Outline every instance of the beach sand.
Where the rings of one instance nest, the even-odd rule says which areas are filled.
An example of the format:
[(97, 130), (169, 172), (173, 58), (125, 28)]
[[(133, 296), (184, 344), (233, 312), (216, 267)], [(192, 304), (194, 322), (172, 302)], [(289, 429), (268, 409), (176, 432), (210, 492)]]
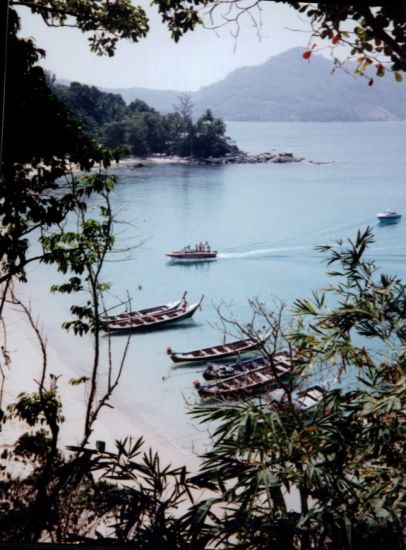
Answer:
[(119, 167), (135, 167), (133, 168), (148, 166), (152, 165), (173, 164), (183, 164), (187, 165), (196, 163), (192, 159), (183, 157), (174, 156), (158, 155), (158, 154), (147, 157), (125, 157), (119, 160), (119, 162), (117, 163), (113, 161), (111, 168)]
[[(3, 357), (0, 356), (2, 370), (5, 376), (4, 381), (1, 407), (4, 411), (22, 392), (28, 393), (37, 391), (42, 369), (43, 358), (38, 339), (29, 323), (26, 314), (13, 305), (6, 305), (4, 315), (4, 323), (6, 327), (2, 340), (10, 355), (11, 363), (7, 367)], [(200, 461), (197, 456), (190, 454), (170, 440), (156, 427), (149, 424), (140, 412), (136, 419), (127, 417), (121, 413), (113, 395), (110, 403), (114, 408), (104, 407), (94, 425), (88, 446), (93, 449), (97, 441), (105, 441), (106, 451), (114, 451), (114, 441), (129, 436), (136, 440), (142, 435), (145, 441), (144, 450), (151, 449), (159, 453), (162, 465), (185, 466), (193, 473), (197, 470)], [(73, 357), (65, 357), (57, 347), (52, 345), (52, 337), (47, 341), (47, 364), (46, 387), (50, 388), (50, 373), (57, 375), (57, 391), (63, 405), (63, 415), (65, 419), (61, 426), (59, 446), (62, 450), (69, 445), (78, 445), (82, 439), (85, 415), (86, 385), (72, 386), (68, 381), (81, 375), (81, 366), (70, 363)], [(28, 427), (25, 423), (14, 421), (6, 423), (2, 431), (2, 448), (9, 447)], [(40, 328), (42, 323), (34, 317)], [(153, 443), (159, 440), (159, 446)]]
[[(110, 452), (115, 450), (114, 441), (129, 436), (136, 440), (142, 435), (145, 441), (143, 449), (146, 453), (150, 448), (159, 454), (161, 467), (169, 465), (176, 467), (186, 466), (187, 470), (192, 474), (197, 472), (201, 461), (197, 455), (187, 451), (166, 437), (165, 433), (147, 422), (141, 413), (135, 418), (129, 418), (119, 411), (120, 404), (114, 402), (114, 395), (111, 402), (115, 408), (104, 407), (94, 425), (94, 430), (90, 438), (88, 448), (95, 448), (97, 440), (105, 442), (105, 449)], [(17, 306), (7, 305), (4, 315), (7, 325), (6, 338), (2, 337), (10, 354), (11, 362), (9, 366), (5, 365), (2, 357), (1, 366), (5, 376), (2, 398), (2, 409), (14, 401), (21, 392), (35, 392), (38, 388), (38, 381), (41, 373), (42, 355), (37, 337), (30, 326), (25, 314), (18, 310)], [(73, 386), (67, 381), (77, 377), (81, 366), (69, 363), (63, 358), (60, 351), (48, 341), (47, 346), (47, 360), (48, 364), (46, 382), (48, 388), (50, 382), (49, 373), (58, 373), (57, 390), (62, 402), (65, 420), (61, 426), (59, 448), (62, 450), (69, 446), (79, 445), (82, 438), (85, 413), (85, 386)], [(11, 421), (3, 427), (0, 447), (4, 449), (12, 446), (19, 436), (28, 430), (28, 426), (21, 422)], [(289, 509), (300, 510), (299, 493), (293, 488), (291, 493), (284, 494)], [(197, 500), (213, 496), (204, 491), (196, 491), (193, 497)], [(16, 469), (13, 473), (19, 475)], [(158, 446), (153, 442), (159, 441)]]

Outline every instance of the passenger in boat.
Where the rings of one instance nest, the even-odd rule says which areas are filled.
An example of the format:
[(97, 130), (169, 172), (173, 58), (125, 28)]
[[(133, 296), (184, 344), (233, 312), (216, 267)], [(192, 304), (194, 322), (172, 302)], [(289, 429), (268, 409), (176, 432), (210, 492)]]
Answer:
[(208, 364), (206, 369), (203, 374), (203, 377), (208, 380), (220, 378), (220, 371), (214, 369), (214, 365), (210, 364)]
[(205, 242), (205, 250), (206, 252), (210, 252), (210, 246), (207, 240)]
[[(214, 389), (209, 386), (201, 386), (200, 382), (198, 380), (192, 381), (195, 388), (198, 392), (200, 396), (202, 396), (206, 393), (212, 393)], [(215, 391), (217, 391), (216, 388)]]

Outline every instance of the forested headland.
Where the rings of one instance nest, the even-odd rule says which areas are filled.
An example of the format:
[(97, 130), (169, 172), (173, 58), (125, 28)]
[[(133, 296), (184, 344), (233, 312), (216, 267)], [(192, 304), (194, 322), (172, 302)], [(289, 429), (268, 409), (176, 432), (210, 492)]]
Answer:
[(192, 106), (189, 96), (185, 94), (181, 95), (171, 114), (161, 114), (139, 98), (127, 105), (120, 95), (101, 91), (95, 87), (74, 82), (67, 86), (57, 84), (52, 86), (53, 91), (68, 108), (87, 136), (105, 146), (126, 152), (131, 155), (144, 157), (150, 155), (158, 154), (202, 159), (212, 157), (223, 157), (227, 155), (239, 153), (239, 149), (226, 134), (226, 127), (222, 118), (215, 118), (209, 109), (194, 122), (192, 116)]

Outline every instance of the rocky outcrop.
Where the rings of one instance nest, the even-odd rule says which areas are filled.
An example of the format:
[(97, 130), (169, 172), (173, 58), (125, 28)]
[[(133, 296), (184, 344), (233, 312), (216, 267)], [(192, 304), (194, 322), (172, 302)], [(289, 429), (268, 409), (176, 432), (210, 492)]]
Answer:
[(281, 153), (274, 151), (270, 151), (254, 155), (243, 152), (240, 152), (234, 155), (228, 155), (223, 157), (215, 158), (212, 157), (198, 160), (196, 162), (197, 164), (214, 165), (237, 164), (247, 164), (270, 163), (277, 163), (300, 162), (305, 159), (302, 157), (297, 157), (290, 153), (283, 152)]
[(120, 159), (119, 167), (130, 167), (133, 169), (142, 168), (146, 166), (158, 164), (174, 164), (197, 165), (215, 165), (217, 166), (231, 164), (247, 164), (270, 163), (278, 163), (301, 162), (304, 158), (295, 156), (291, 153), (272, 151), (255, 155), (240, 151), (239, 152), (221, 157), (212, 157), (200, 159), (196, 159), (189, 157), (170, 156), (162, 154), (156, 154), (142, 159), (135, 157)]

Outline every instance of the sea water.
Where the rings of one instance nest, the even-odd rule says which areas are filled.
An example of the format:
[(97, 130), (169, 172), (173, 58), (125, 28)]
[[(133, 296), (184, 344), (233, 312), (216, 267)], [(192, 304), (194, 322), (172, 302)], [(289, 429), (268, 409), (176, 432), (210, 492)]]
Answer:
[[(227, 132), (244, 151), (258, 153), (274, 149), (305, 158), (301, 163), (210, 166), (164, 165), (114, 169), (120, 180), (111, 198), (117, 221), (117, 247), (123, 250), (106, 265), (105, 278), (113, 283), (107, 299), (110, 306), (131, 295), (133, 307), (146, 307), (177, 300), (186, 290), (189, 302), (196, 302), (204, 295), (202, 307), (191, 320), (153, 332), (133, 335), (121, 384), (115, 394), (113, 405), (137, 425), (139, 418), (157, 429), (156, 448), (166, 437), (189, 453), (208, 437), (188, 414), (191, 405), (198, 400), (192, 381), (201, 378), (202, 366), (173, 365), (166, 352), (167, 347), (182, 352), (221, 343), (225, 335), (217, 310), (244, 325), (252, 320), (249, 298), (257, 298), (271, 307), (281, 301), (291, 307), (295, 298), (305, 298), (326, 283), (325, 267), (315, 246), (356, 235), (357, 230), (373, 226), (376, 240), (369, 254), (385, 272), (397, 274), (406, 280), (406, 123), (227, 123)], [(57, 300), (49, 297), (45, 291), (56, 278), (51, 272), (45, 278), (40, 267), (32, 272), (36, 306), (51, 340), (80, 376), (87, 374), (89, 345), (86, 339), (76, 344), (59, 329), (60, 322), (69, 317), (68, 302), (56, 307)], [(207, 240), (219, 253), (217, 261), (186, 265), (171, 261), (164, 253)], [(387, 208), (403, 211), (404, 219), (396, 225), (379, 226), (375, 214)], [(124, 346), (125, 336), (116, 334), (113, 338), (113, 352), (117, 358)]]

